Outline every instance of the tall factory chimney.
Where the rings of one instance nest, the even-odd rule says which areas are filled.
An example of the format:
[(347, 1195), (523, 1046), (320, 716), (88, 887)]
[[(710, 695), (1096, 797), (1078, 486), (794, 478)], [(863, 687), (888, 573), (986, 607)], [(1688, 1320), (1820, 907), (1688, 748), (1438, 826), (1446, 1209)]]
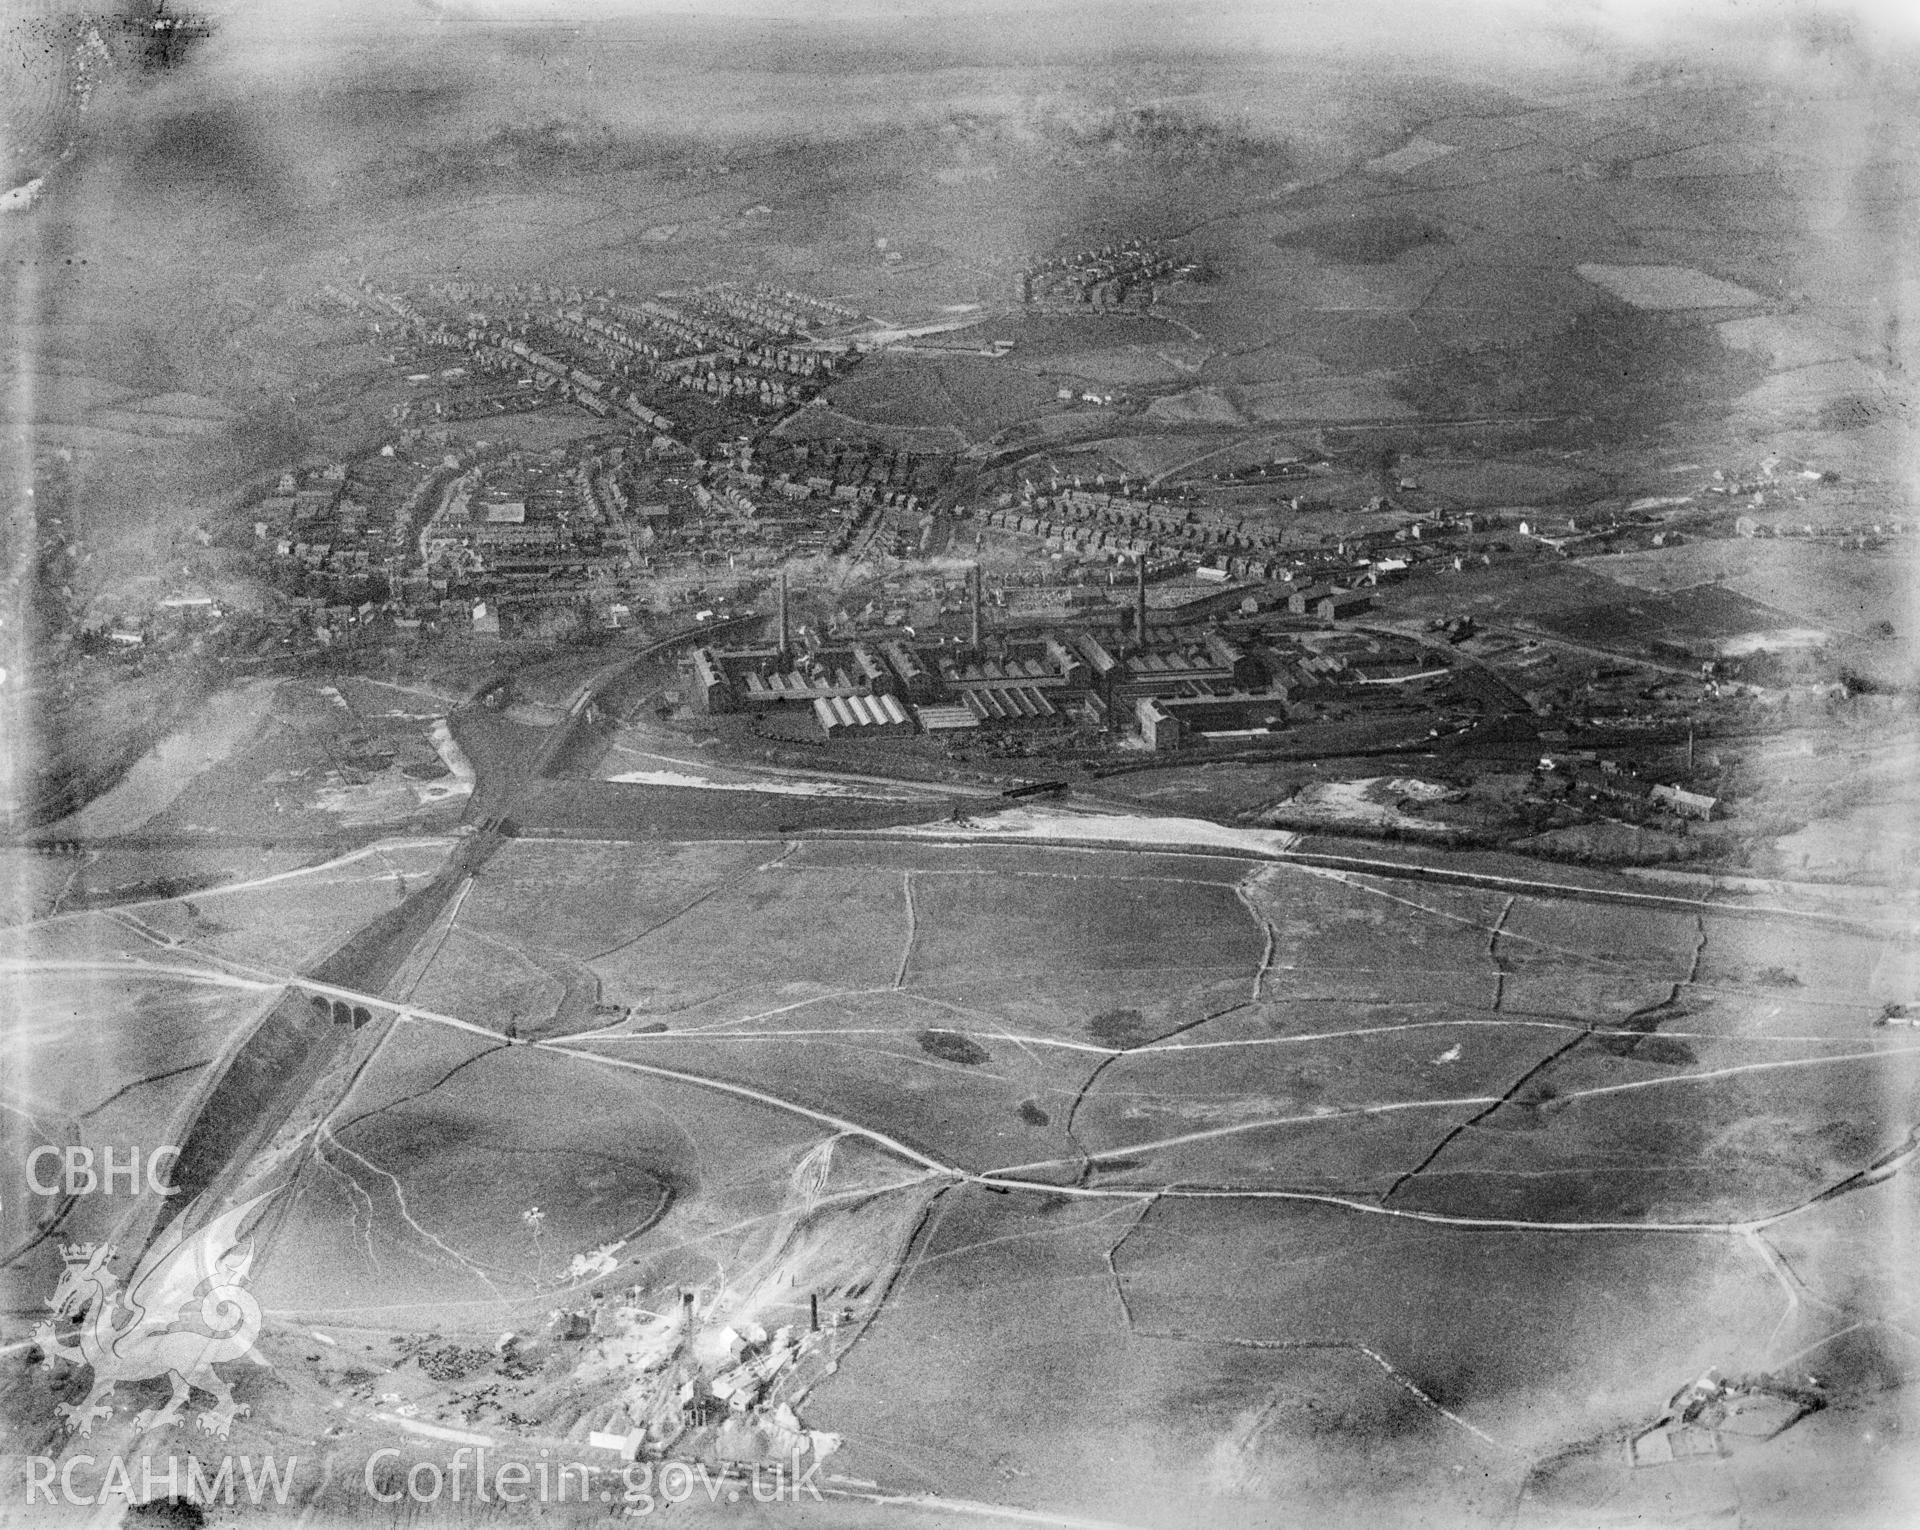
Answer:
[(1147, 604), (1145, 570), (1145, 555), (1141, 554), (1136, 561), (1134, 636), (1137, 646), (1145, 647), (1146, 642), (1147, 620)]
[(788, 577), (786, 571), (782, 568), (779, 577), (778, 612), (778, 647), (780, 655), (783, 661), (790, 652), (789, 614), (788, 607)]
[(976, 654), (981, 651), (983, 640), (983, 608), (982, 573), (979, 563), (974, 563), (971, 572), (971, 647)]

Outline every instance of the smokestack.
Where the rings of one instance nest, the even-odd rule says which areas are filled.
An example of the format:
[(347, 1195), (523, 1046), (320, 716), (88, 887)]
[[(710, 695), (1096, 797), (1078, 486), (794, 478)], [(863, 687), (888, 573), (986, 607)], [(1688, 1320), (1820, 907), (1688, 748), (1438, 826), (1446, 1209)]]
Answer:
[(982, 575), (980, 565), (976, 562), (971, 571), (971, 647), (977, 653), (981, 651), (983, 638), (983, 628), (982, 609), (983, 602), (982, 585)]
[(1146, 641), (1147, 617), (1147, 605), (1145, 571), (1145, 557), (1143, 553), (1136, 562), (1135, 605), (1135, 642), (1144, 648)]
[(778, 617), (778, 648), (783, 660), (790, 650), (788, 602), (788, 580), (786, 572), (783, 568), (779, 576)]

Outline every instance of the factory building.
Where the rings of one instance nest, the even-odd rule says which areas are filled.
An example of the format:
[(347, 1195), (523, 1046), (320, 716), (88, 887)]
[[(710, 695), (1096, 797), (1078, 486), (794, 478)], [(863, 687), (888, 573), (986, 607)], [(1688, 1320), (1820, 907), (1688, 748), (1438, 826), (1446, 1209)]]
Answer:
[(1136, 701), (1136, 719), (1142, 739), (1150, 749), (1162, 752), (1176, 750), (1204, 738), (1267, 734), (1287, 727), (1290, 719), (1284, 696), (1269, 693), (1180, 697), (1146, 696)]
[(886, 644), (883, 650), (884, 656), (898, 678), (908, 700), (916, 704), (933, 701), (937, 690), (935, 679), (912, 649), (897, 640)]
[(852, 649), (853, 673), (869, 694), (893, 696), (899, 694), (902, 684), (901, 677), (871, 648), (863, 644)]
[(1179, 749), (1185, 741), (1185, 726), (1169, 709), (1164, 701), (1157, 697), (1145, 696), (1136, 701), (1136, 716), (1141, 735), (1148, 748), (1157, 752), (1167, 752)]
[[(893, 633), (828, 648), (809, 632), (797, 646), (699, 650), (692, 657), (694, 703), (706, 710), (762, 712), (793, 706), (829, 739), (910, 737), (921, 732), (947, 740), (966, 733), (1100, 729), (1125, 716), (1150, 749), (1171, 750), (1274, 733), (1291, 725), (1291, 708), (1310, 707), (1336, 693), (1354, 697), (1369, 680), (1441, 674), (1426, 655), (1389, 652), (1364, 635), (1271, 642), (1257, 625), (1152, 627), (1145, 641), (1097, 633), (1079, 622), (1048, 617), (1015, 631), (1003, 624), (988, 633), (978, 578), (970, 573), (964, 637), (917, 641), (895, 620)], [(1365, 609), (1366, 596), (1335, 586), (1295, 592), (1312, 615)], [(1344, 644), (1365, 650), (1367, 668), (1349, 667), (1341, 653), (1319, 651)], [(794, 642), (786, 623), (786, 600), (777, 611), (782, 636)]]
[(738, 688), (739, 701), (747, 708), (755, 709), (792, 703), (806, 704), (820, 699), (851, 697), (863, 694), (863, 685), (849, 676), (845, 670), (806, 672), (798, 669), (784, 672), (777, 669), (765, 672), (756, 669), (747, 671)]
[(1030, 685), (963, 687), (958, 694), (960, 702), (971, 712), (982, 727), (1027, 728), (1061, 726), (1067, 721), (1042, 689)]
[(692, 695), (696, 707), (703, 712), (718, 713), (732, 709), (732, 686), (713, 649), (702, 647), (695, 650), (692, 656), (693, 680)]
[(817, 697), (813, 703), (814, 714), (823, 732), (830, 738), (886, 736), (907, 736), (917, 731), (914, 719), (894, 696), (884, 694), (875, 696)]

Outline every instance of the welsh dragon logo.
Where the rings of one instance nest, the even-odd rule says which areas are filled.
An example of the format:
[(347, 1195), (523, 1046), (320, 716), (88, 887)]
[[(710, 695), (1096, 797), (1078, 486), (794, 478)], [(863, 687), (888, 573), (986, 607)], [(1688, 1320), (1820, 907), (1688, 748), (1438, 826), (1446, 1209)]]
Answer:
[(34, 1334), (49, 1369), (57, 1358), (91, 1367), (92, 1387), (83, 1403), (56, 1405), (56, 1409), (81, 1436), (92, 1433), (94, 1419), (112, 1417), (111, 1395), (118, 1384), (166, 1376), (174, 1389), (165, 1407), (138, 1413), (134, 1426), (142, 1431), (171, 1424), (181, 1414), (194, 1388), (214, 1396), (216, 1405), (198, 1413), (199, 1427), (224, 1438), (235, 1417), (250, 1410), (234, 1400), (230, 1386), (213, 1367), (238, 1359), (269, 1366), (253, 1347), (261, 1325), (260, 1307), (243, 1286), (254, 1258), (251, 1241), (243, 1250), (236, 1246), (239, 1225), (267, 1196), (260, 1196), (226, 1212), (189, 1237), (183, 1231), (188, 1216), (177, 1216), (138, 1264), (124, 1291), (108, 1266), (113, 1247), (81, 1244), (62, 1247), (66, 1269), (48, 1305), (60, 1319), (80, 1319), (76, 1345), (60, 1342), (53, 1321), (42, 1321)]

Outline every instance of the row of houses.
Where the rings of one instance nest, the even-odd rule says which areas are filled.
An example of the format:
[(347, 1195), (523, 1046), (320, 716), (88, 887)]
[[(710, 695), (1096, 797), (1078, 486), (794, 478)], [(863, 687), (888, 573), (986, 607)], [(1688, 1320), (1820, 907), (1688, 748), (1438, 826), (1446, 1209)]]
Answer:
[(1237, 562), (1242, 569), (1278, 567), (1279, 533), (1195, 521), (1189, 512), (1106, 512), (1040, 499), (1027, 504), (997, 506), (976, 513), (985, 527), (1038, 537), (1045, 543), (1084, 554), (1118, 553), (1140, 556), (1215, 554)]
[(1041, 260), (1016, 273), (1014, 284), (1016, 299), (1023, 304), (1058, 301), (1106, 307), (1118, 305), (1132, 289), (1185, 269), (1177, 256), (1135, 237), (1126, 241)]
[[(791, 334), (694, 305), (685, 309), (656, 298), (627, 302), (567, 289), (575, 304), (536, 321), (563, 347), (584, 351), (585, 357), (557, 355), (552, 346), (531, 343), (536, 317), (529, 311), (518, 322), (498, 320), (479, 308), (466, 311), (464, 329), (422, 314), (402, 295), (380, 291), (367, 280), (357, 296), (426, 343), (464, 350), (483, 371), (518, 371), (541, 393), (558, 393), (577, 406), (604, 418), (634, 422), (672, 438), (675, 422), (633, 390), (633, 381), (658, 374), (672, 386), (759, 408), (781, 409), (812, 395), (816, 381), (831, 372), (832, 359), (818, 352), (776, 343)], [(429, 289), (446, 301), (473, 289), (462, 284), (448, 284)], [(560, 289), (534, 289), (533, 300), (551, 302)], [(484, 400), (486, 408), (506, 409), (511, 397)]]

